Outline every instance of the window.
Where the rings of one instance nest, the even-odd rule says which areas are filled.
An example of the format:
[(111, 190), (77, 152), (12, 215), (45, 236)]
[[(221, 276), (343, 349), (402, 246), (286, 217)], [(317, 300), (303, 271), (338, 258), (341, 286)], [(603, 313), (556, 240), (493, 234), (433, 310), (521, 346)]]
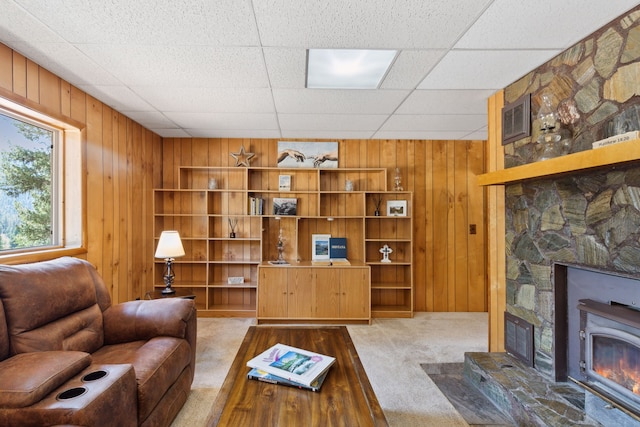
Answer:
[(83, 211), (82, 157), (80, 147), (80, 132), (77, 128), (0, 98), (0, 258), (50, 252), (70, 248), (79, 248), (83, 246)]
[(57, 193), (54, 189), (58, 181), (58, 174), (56, 160), (60, 131), (50, 127), (4, 111), (0, 111), (0, 231), (0, 251), (7, 251), (59, 245), (59, 225), (56, 219)]

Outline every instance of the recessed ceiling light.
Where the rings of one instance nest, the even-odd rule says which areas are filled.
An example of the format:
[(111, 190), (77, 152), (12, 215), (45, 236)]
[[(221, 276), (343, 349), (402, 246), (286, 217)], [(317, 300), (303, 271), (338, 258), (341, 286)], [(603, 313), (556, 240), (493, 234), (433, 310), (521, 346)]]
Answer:
[(397, 50), (373, 50), (351, 49), (309, 49), (307, 56), (307, 88), (344, 89), (377, 89), (397, 54)]

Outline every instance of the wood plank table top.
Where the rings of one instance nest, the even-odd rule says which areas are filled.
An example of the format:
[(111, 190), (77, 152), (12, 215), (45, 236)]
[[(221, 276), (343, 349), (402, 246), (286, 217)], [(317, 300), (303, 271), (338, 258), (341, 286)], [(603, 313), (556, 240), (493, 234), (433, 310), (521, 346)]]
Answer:
[[(368, 379), (352, 341), (345, 326), (318, 327), (270, 326), (250, 326), (214, 404), (208, 420), (209, 426), (261, 426), (265, 427), (304, 426), (389, 426)], [(249, 369), (246, 365), (247, 361), (277, 343), (288, 345), (335, 357), (336, 361), (331, 367), (321, 389), (317, 392), (247, 379)]]

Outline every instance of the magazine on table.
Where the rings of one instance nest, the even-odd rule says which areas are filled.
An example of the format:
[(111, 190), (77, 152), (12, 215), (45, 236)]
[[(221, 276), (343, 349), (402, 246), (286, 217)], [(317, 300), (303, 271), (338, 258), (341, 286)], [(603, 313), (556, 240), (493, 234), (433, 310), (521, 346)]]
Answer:
[(247, 366), (261, 370), (290, 381), (310, 386), (324, 374), (335, 361), (334, 357), (321, 354), (278, 343), (247, 362)]
[(290, 381), (286, 379), (255, 368), (252, 368), (248, 375), (249, 379), (275, 384), (318, 392), (320, 389), (326, 377), (328, 370), (321, 374), (319, 378), (308, 386), (297, 382)]

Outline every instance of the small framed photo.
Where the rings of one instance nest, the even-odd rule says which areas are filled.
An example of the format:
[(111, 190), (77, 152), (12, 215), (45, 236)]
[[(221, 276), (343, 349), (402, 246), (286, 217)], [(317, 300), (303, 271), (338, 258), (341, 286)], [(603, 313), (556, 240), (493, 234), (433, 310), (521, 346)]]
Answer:
[(273, 198), (273, 215), (279, 215), (286, 216), (284, 215), (295, 216), (297, 213), (297, 198)]
[(279, 191), (291, 191), (291, 176), (289, 175), (279, 175)]
[(312, 261), (325, 260), (329, 260), (330, 256), (329, 252), (331, 235), (329, 234), (312, 234)]
[(386, 202), (387, 208), (387, 216), (407, 216), (407, 200), (390, 200)]

